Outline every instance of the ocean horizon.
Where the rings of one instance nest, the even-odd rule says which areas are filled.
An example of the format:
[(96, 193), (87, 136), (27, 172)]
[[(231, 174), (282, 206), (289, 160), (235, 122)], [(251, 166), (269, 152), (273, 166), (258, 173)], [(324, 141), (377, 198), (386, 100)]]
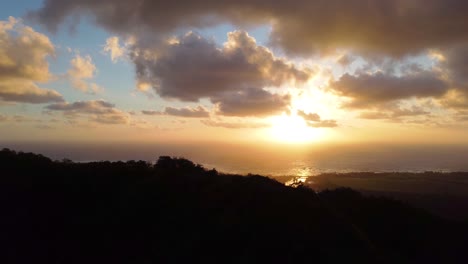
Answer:
[(144, 160), (150, 162), (155, 162), (159, 156), (169, 156), (184, 157), (209, 169), (214, 168), (221, 172), (239, 174), (246, 174), (250, 173), (276, 177), (281, 176), (292, 176), (305, 177), (317, 175), (322, 173), (371, 172), (423, 172), (427, 171), (448, 172), (468, 171), (468, 145), (430, 145), (362, 144), (349, 144), (319, 145), (302, 147), (298, 146), (292, 147), (284, 145), (256, 146), (244, 144), (196, 143), (173, 144), (159, 143), (144, 144), (140, 143), (33, 143), (21, 142), (15, 143), (0, 143), (0, 148), (9, 148), (16, 151), (31, 152), (38, 153), (56, 160), (69, 159), (75, 162)]

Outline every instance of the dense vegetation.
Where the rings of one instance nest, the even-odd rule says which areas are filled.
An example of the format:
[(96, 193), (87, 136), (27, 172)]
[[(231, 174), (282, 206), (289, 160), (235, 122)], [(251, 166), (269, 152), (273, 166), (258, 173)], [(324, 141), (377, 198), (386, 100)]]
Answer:
[(291, 188), (268, 178), (255, 175), (242, 176), (221, 174), (214, 170), (208, 170), (183, 158), (160, 157), (155, 164), (142, 161), (74, 163), (69, 160), (53, 161), (43, 156), (4, 149), (0, 153), (0, 165), (1, 241), (4, 263), (246, 263), (467, 263), (465, 248), (468, 243), (468, 229), (465, 223), (444, 220), (400, 202), (383, 198), (365, 197), (350, 189), (340, 189), (318, 193), (304, 187)]

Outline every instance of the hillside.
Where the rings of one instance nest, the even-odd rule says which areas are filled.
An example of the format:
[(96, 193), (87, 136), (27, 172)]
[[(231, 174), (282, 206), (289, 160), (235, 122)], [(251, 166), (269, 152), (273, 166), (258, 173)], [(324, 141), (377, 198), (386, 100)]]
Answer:
[(397, 201), (385, 198), (365, 197), (350, 189), (340, 189), (316, 193), (312, 189), (300, 186), (296, 188), (288, 187), (274, 180), (256, 175), (226, 175), (203, 167), (183, 158), (160, 157), (154, 164), (142, 161), (75, 163), (69, 160), (55, 161), (43, 156), (30, 153), (19, 153), (4, 148), (0, 153), (0, 201), (2, 205), (1, 230), (2, 254), (8, 263), (263, 263), (464, 263), (468, 260), (464, 247), (468, 241), (467, 223), (445, 220)]

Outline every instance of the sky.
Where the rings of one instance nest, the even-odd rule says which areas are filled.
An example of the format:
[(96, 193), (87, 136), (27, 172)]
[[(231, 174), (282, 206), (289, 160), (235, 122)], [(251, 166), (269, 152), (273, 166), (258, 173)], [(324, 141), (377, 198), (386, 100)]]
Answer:
[(466, 17), (468, 2), (460, 0), (395, 0), (363, 1), (359, 0), (219, 1), (204, 0), (200, 1), (50, 0), (42, 1), (22, 0), (3, 3), (0, 12), (0, 140), (4, 142), (209, 142), (236, 142), (296, 144), (383, 142), (436, 144), (468, 144), (468, 21)]

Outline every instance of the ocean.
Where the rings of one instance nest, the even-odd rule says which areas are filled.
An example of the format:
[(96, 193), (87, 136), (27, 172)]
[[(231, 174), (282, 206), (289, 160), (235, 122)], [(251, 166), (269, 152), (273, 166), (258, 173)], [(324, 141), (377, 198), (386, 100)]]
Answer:
[(0, 144), (0, 148), (10, 148), (14, 150), (38, 153), (59, 160), (67, 158), (77, 162), (108, 160), (114, 161), (121, 160), (142, 160), (154, 162), (161, 156), (165, 155), (170, 156), (184, 157), (202, 165), (207, 168), (215, 168), (219, 171), (229, 173), (246, 174), (250, 173), (268, 176), (297, 176), (304, 177), (333, 172), (415, 172), (434, 171), (441, 172), (468, 171), (468, 145), (422, 145), (400, 144), (336, 144), (299, 146), (301, 145), (261, 144), (254, 145), (250, 144), (201, 143), (133, 143), (129, 142), (97, 143), (48, 143), (8, 142)]
[(108, 160), (112, 161), (143, 160), (154, 163), (162, 155), (184, 157), (209, 169), (215, 168), (220, 172), (245, 175), (249, 173), (267, 176), (286, 184), (299, 181), (316, 191), (341, 187), (348, 187), (367, 195), (384, 196), (406, 202), (416, 207), (425, 209), (439, 216), (464, 220), (468, 219), (468, 211), (459, 209), (468, 206), (468, 173), (419, 173), (428, 171), (437, 172), (468, 172), (468, 146), (457, 145), (349, 144), (310, 145), (306, 146), (293, 145), (269, 144), (181, 143), (127, 143), (120, 142), (108, 143), (42, 143), (10, 142), (0, 144), (0, 148), (8, 148), (18, 151), (32, 152), (42, 154), (55, 160), (70, 159), (76, 162), (83, 162)]

